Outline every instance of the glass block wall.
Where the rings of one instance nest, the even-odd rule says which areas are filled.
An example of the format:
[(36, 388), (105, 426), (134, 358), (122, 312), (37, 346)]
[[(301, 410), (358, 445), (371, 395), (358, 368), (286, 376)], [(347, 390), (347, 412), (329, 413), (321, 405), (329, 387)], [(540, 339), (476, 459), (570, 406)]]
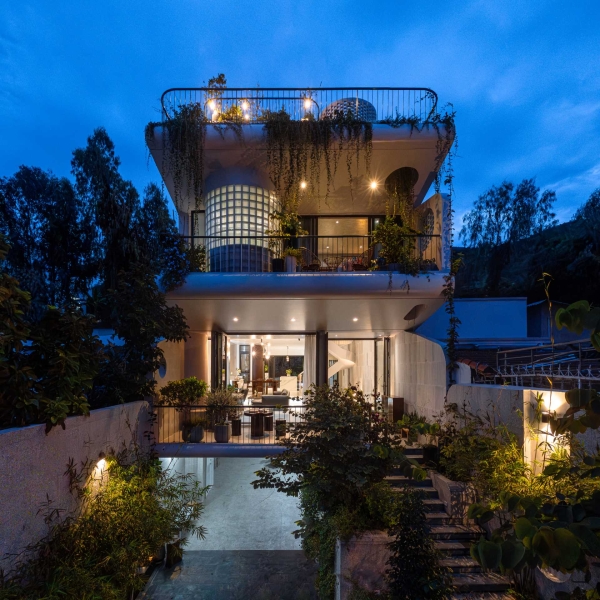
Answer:
[(264, 272), (270, 270), (271, 254), (265, 232), (269, 227), (269, 215), (279, 209), (279, 204), (273, 192), (260, 187), (236, 184), (212, 189), (206, 196), (206, 230), (209, 261), (209, 270), (215, 272)]

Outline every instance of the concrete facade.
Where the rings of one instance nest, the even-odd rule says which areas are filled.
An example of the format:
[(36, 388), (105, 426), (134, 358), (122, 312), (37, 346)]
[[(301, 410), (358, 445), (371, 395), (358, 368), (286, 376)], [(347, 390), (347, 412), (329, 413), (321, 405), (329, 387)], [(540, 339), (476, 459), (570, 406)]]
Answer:
[(0, 431), (0, 471), (3, 475), (0, 490), (0, 567), (7, 570), (12, 560), (5, 555), (19, 553), (28, 545), (39, 540), (48, 532), (40, 508), (50, 499), (52, 508), (61, 508), (67, 514), (78, 506), (76, 499), (69, 489), (69, 479), (64, 473), (71, 458), (78, 467), (87, 461), (98, 461), (100, 452), (119, 451), (130, 445), (133, 439), (143, 446), (146, 442), (144, 434), (148, 427), (148, 405), (144, 401), (92, 411), (88, 417), (81, 416), (67, 418), (65, 431), (58, 426), (45, 435), (45, 425), (37, 425)]
[(441, 412), (444, 408), (444, 401), (446, 394), (446, 383), (447, 375), (445, 355), (441, 345), (416, 334), (405, 332), (400, 332), (390, 340), (390, 382), (391, 396), (405, 398), (405, 412), (416, 411), (430, 419)]

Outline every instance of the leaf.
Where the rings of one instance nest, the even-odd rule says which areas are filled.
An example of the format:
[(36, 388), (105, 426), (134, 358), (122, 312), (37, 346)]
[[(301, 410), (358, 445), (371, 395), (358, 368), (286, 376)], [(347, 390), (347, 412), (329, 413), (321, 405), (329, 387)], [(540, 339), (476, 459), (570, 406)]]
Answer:
[(554, 542), (558, 550), (558, 559), (560, 566), (568, 571), (574, 568), (578, 560), (580, 552), (580, 546), (574, 534), (567, 529), (558, 529), (554, 531)]
[(518, 543), (510, 540), (506, 540), (501, 544), (502, 552), (502, 557), (501, 564), (504, 569), (514, 569), (524, 557), (526, 550), (522, 543)]
[(531, 523), (528, 519), (524, 517), (520, 517), (515, 523), (514, 527), (517, 538), (522, 540), (526, 537), (533, 537), (537, 530)]
[(498, 544), (485, 540), (479, 543), (478, 547), (479, 555), (481, 559), (481, 564), (484, 569), (495, 570), (500, 566), (502, 555), (502, 547)]

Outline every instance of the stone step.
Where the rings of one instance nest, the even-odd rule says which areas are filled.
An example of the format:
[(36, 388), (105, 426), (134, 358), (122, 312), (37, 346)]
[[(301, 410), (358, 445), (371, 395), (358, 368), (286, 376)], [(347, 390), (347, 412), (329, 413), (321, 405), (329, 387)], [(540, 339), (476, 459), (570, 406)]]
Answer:
[(431, 529), (431, 537), (435, 540), (457, 541), (472, 540), (478, 539), (482, 533), (482, 530), (476, 527), (466, 527), (462, 525), (443, 525), (441, 526), (433, 526)]
[(448, 514), (444, 511), (442, 512), (426, 512), (426, 516), (427, 522), (429, 526), (439, 526), (448, 525), (450, 522), (450, 518)]
[(424, 498), (423, 502), (427, 511), (436, 512), (445, 512), (446, 508), (444, 503), (438, 498)]
[(481, 593), (477, 593), (457, 594), (452, 596), (450, 600), (513, 600), (516, 598), (511, 593), (495, 592), (483, 592)]
[(470, 541), (437, 540), (434, 543), (436, 549), (441, 552), (443, 556), (447, 557), (452, 556), (470, 556)]
[(423, 488), (432, 487), (432, 480), (429, 478), (419, 481), (406, 477), (402, 475), (395, 475), (393, 474), (385, 478), (392, 487), (408, 487)]
[(510, 583), (508, 578), (496, 573), (465, 573), (463, 574), (452, 576), (452, 583), (456, 591), (464, 593), (475, 592), (506, 592), (510, 587)]
[[(436, 489), (432, 487), (427, 487), (423, 488), (418, 488), (422, 495), (424, 499), (439, 499), (438, 493)], [(397, 492), (401, 491), (403, 486), (395, 485), (391, 485), (391, 491), (395, 491)], [(409, 487), (411, 486), (406, 486)]]
[(440, 565), (449, 568), (454, 574), (471, 573), (482, 573), (482, 567), (474, 560), (469, 556), (454, 556), (452, 557), (444, 558), (440, 560)]

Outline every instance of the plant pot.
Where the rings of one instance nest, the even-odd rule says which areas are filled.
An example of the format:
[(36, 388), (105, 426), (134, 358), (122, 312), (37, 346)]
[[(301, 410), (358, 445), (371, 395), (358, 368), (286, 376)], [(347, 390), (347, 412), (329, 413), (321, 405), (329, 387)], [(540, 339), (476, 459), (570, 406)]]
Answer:
[(204, 429), (202, 425), (196, 425), (191, 428), (189, 436), (189, 443), (198, 443), (202, 441), (204, 436)]
[(183, 551), (181, 547), (181, 542), (179, 539), (171, 543), (167, 543), (166, 552), (166, 567), (169, 568), (182, 561)]
[(425, 465), (432, 464), (438, 464), (439, 460), (439, 447), (431, 444), (423, 445), (422, 451), (423, 455), (423, 460)]
[(222, 425), (214, 425), (214, 435), (216, 443), (228, 443), (229, 441), (230, 433), (229, 424)]
[(241, 419), (232, 419), (231, 424), (232, 430), (231, 435), (234, 436), (240, 436), (241, 434)]
[(284, 259), (280, 258), (273, 258), (272, 261), (272, 271), (275, 272), (284, 272), (285, 270), (285, 263)]
[(152, 557), (151, 559), (151, 563), (156, 564), (160, 564), (164, 562), (166, 555), (166, 549), (165, 544), (162, 544)]
[(285, 259), (285, 271), (289, 273), (295, 273), (297, 268), (297, 258), (294, 256), (286, 256)]

